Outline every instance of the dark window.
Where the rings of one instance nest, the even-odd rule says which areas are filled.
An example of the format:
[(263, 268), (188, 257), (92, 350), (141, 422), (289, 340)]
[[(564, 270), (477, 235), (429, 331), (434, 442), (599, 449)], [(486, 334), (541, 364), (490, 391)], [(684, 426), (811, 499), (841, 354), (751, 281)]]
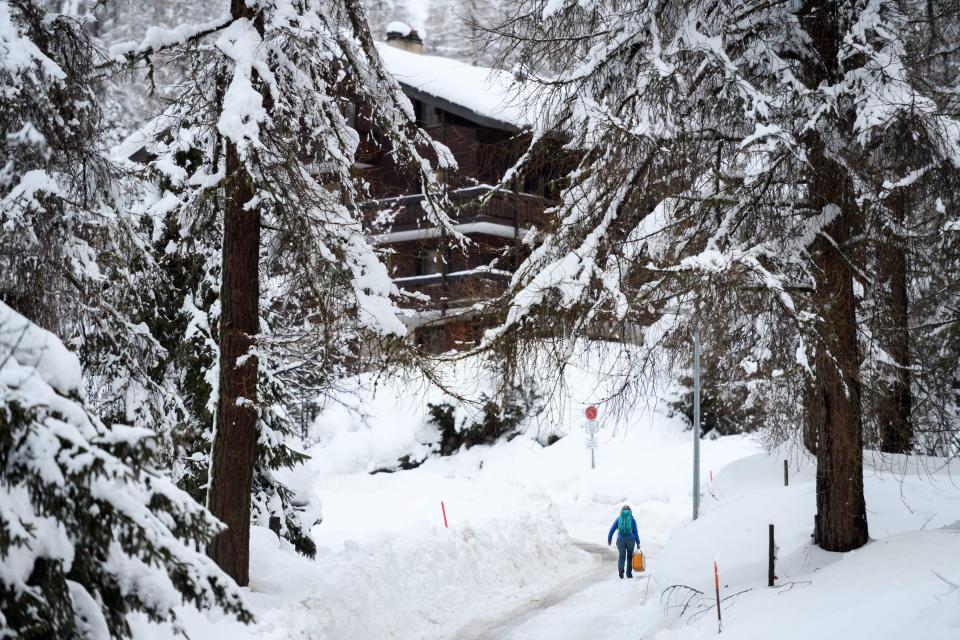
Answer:
[(425, 352), (436, 354), (442, 353), (447, 350), (446, 341), (446, 332), (444, 326), (425, 326), (416, 330), (416, 342), (418, 347)]
[(422, 249), (417, 251), (416, 270), (416, 275), (428, 275), (441, 273), (441, 258), (439, 249), (434, 248), (432, 249)]

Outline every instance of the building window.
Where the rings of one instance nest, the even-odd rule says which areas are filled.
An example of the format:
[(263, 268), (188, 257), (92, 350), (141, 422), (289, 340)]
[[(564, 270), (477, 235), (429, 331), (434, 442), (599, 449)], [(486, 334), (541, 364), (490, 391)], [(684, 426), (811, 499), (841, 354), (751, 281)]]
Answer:
[(441, 257), (439, 249), (429, 249), (418, 251), (417, 270), (417, 275), (428, 275), (442, 273), (442, 266)]
[(419, 349), (427, 353), (438, 354), (445, 352), (447, 350), (446, 331), (444, 326), (424, 326), (416, 330), (416, 343)]

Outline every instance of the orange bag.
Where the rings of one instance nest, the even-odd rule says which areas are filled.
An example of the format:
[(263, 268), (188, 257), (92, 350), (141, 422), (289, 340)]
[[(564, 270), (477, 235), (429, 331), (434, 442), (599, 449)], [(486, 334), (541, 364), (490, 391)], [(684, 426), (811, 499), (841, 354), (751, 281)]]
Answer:
[(632, 567), (634, 572), (643, 572), (645, 569), (645, 561), (644, 556), (642, 552), (638, 550), (633, 556), (632, 561)]

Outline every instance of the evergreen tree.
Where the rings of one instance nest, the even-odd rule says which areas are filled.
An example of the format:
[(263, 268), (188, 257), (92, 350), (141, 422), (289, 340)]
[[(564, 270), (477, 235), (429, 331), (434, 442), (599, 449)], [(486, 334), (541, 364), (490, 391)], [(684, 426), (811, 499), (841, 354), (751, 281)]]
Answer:
[[(610, 335), (644, 344), (632, 364), (640, 379), (648, 367), (685, 352), (693, 326), (714, 337), (706, 346), (718, 367), (755, 388), (782, 389), (772, 402), (796, 407), (802, 387), (807, 441), (818, 455), (818, 542), (828, 550), (850, 550), (867, 542), (867, 527), (862, 484), (863, 386), (862, 353), (868, 339), (860, 323), (866, 279), (893, 293), (904, 289), (891, 232), (910, 222), (930, 231), (943, 225), (943, 216), (916, 217), (901, 206), (901, 191), (922, 187), (927, 201), (951, 197), (948, 182), (934, 177), (955, 172), (960, 155), (950, 87), (927, 83), (917, 66), (924, 3), (814, 0), (796, 3), (617, 0), (592, 4), (534, 1), (517, 3), (511, 19), (492, 30), (508, 43), (518, 71), (538, 87), (541, 131), (564, 130), (583, 154), (555, 211), (555, 222), (538, 236), (530, 258), (520, 267), (506, 299), (502, 325), (488, 336), (487, 346), (516, 361), (529, 354), (524, 345), (544, 335)], [(893, 355), (894, 368), (903, 373), (904, 296), (875, 295), (873, 300), (887, 330), (876, 343)], [(916, 142), (901, 163), (886, 162), (891, 145), (907, 136)], [(900, 415), (909, 414), (909, 379), (896, 381)], [(775, 415), (797, 414), (780, 408)]]
[(109, 379), (95, 376), (92, 386), (98, 404), (117, 416), (142, 416), (143, 392), (153, 390), (145, 373), (154, 353), (152, 339), (103, 295), (113, 282), (107, 277), (126, 274), (118, 258), (137, 237), (111, 207), (113, 169), (101, 152), (102, 121), (94, 83), (98, 57), (82, 24), (68, 16), (47, 11), (43, 3), (26, 1), (0, 2), (0, 281), (0, 512), (0, 635), (22, 638), (93, 638), (130, 636), (126, 614), (141, 611), (153, 620), (174, 620), (176, 607), (184, 600), (202, 608), (219, 608), (245, 621), (251, 619), (230, 579), (197, 551), (222, 528), (216, 520), (156, 470), (153, 431), (138, 426), (104, 425), (85, 398), (79, 360), (51, 333), (39, 327), (38, 323), (67, 336), (108, 370), (122, 372)]
[(209, 513), (153, 469), (154, 435), (150, 429), (118, 425), (108, 428), (90, 413), (83, 401), (80, 362), (57, 339), (0, 302), (0, 563), (0, 634), (23, 638), (75, 638), (130, 637), (127, 613), (144, 612), (153, 621), (176, 620), (175, 608), (184, 600), (200, 608), (219, 608), (247, 622), (251, 618), (233, 584), (200, 550), (222, 527)]
[(400, 167), (420, 179), (429, 218), (457, 238), (444, 213), (438, 182), (430, 163), (452, 168), (452, 156), (415, 126), (412, 106), (382, 67), (358, 2), (232, 1), (229, 15), (205, 24), (152, 32), (144, 42), (110, 48), (113, 59), (177, 60), (186, 71), (181, 82), (166, 91), (175, 98), (168, 109), (139, 134), (149, 170), (159, 177), (160, 195), (150, 206), (183, 229), (221, 230), (216, 285), (205, 283), (218, 296), (205, 317), (217, 344), (217, 374), (207, 376), (216, 406), (206, 405), (213, 416), (208, 505), (229, 527), (211, 546), (210, 555), (241, 584), (247, 583), (251, 490), (267, 476), (267, 467), (294, 460), (277, 447), (292, 422), (276, 395), (288, 392), (291, 378), (307, 385), (331, 378), (359, 354), (370, 353), (377, 340), (394, 340), (405, 333), (391, 299), (397, 292), (368, 237), (356, 203), (365, 196), (365, 183), (353, 173), (353, 157), (360, 139), (346, 116), (349, 107), (375, 130), (378, 143), (388, 146)]

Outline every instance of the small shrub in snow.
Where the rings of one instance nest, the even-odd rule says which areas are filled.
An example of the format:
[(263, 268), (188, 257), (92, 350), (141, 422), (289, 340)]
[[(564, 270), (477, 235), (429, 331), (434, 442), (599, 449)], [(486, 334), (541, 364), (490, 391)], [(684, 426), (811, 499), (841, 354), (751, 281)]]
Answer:
[(523, 424), (526, 419), (540, 412), (542, 408), (542, 398), (536, 391), (528, 392), (518, 388), (513, 388), (500, 403), (484, 394), (481, 397), (482, 408), (479, 412), (469, 415), (448, 402), (428, 405), (430, 413), (429, 422), (438, 428), (440, 435), (440, 442), (435, 446), (440, 455), (447, 456), (456, 453), (462, 446), (467, 448), (482, 444), (493, 444), (502, 439), (511, 440), (523, 431)]
[[(484, 444), (490, 445), (502, 440), (509, 441), (523, 433), (527, 419), (540, 413), (543, 408), (543, 397), (536, 391), (515, 387), (499, 402), (483, 393), (480, 398), (481, 406), (479, 411), (470, 410), (447, 401), (427, 404), (428, 412), (427, 423), (436, 429), (436, 441), (429, 442), (430, 452), (449, 457), (462, 449)], [(401, 457), (393, 465), (375, 469), (372, 474), (417, 468), (427, 459), (427, 455), (408, 454)], [(560, 438), (552, 435), (543, 446), (555, 443)]]

